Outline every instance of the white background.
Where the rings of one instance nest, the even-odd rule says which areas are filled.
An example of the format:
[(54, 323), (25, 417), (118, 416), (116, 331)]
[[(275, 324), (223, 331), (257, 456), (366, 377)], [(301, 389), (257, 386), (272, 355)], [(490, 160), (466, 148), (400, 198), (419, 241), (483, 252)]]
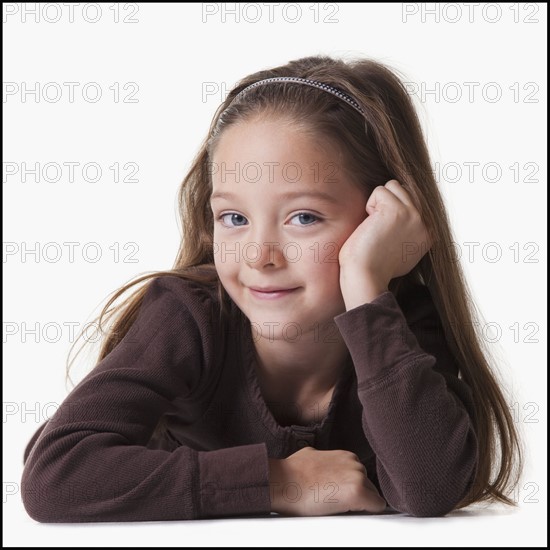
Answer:
[[(546, 6), (541, 4), (319, 4), (316, 13), (305, 5), (278, 4), (271, 13), (265, 4), (238, 5), (240, 22), (218, 4), (141, 4), (132, 16), (132, 5), (118, 4), (118, 24), (111, 4), (101, 4), (101, 14), (90, 4), (72, 4), (74, 23), (66, 4), (40, 4), (38, 16), (29, 13), (23, 19), (24, 4), (4, 4), (3, 73), (4, 147), (4, 212), (4, 493), (5, 545), (325, 545), (545, 545), (546, 489), (546, 160)], [(19, 493), (23, 448), (36, 429), (67, 395), (64, 377), (71, 336), (68, 323), (83, 324), (93, 319), (111, 292), (141, 273), (173, 266), (179, 239), (175, 193), (226, 90), (246, 74), (311, 54), (371, 57), (405, 73), (415, 94), (434, 163), (447, 167), (441, 184), (464, 269), (487, 328), (487, 339), (512, 396), (509, 401), (526, 441), (527, 465), (517, 496), (519, 509), (473, 507), (442, 518), (420, 519), (405, 516), (237, 519), (164, 523), (74, 525), (40, 525), (24, 512)], [(39, 163), (42, 169), (46, 163), (78, 162), (72, 184), (66, 170), (56, 183), (28, 174), (24, 183), (20, 170)], [(119, 162), (122, 178), (130, 176), (126, 163), (138, 164), (137, 182), (114, 182), (111, 166)], [(99, 163), (103, 177), (94, 184), (81, 168), (87, 163)], [(39, 83), (40, 97), (21, 93)], [(69, 82), (76, 82), (74, 101), (69, 102)], [(38, 244), (39, 255), (21, 253)], [(72, 262), (66, 242), (76, 243)], [(204, 86), (222, 91), (205, 97)], [(470, 182), (467, 163), (477, 163)], [(99, 102), (91, 102), (98, 87), (103, 94)], [(467, 242), (479, 242), (470, 257)], [(117, 84), (121, 93), (117, 103), (113, 92)], [(439, 95), (420, 93), (439, 88)], [(98, 249), (102, 258), (91, 262)], [(38, 334), (24, 333), (38, 326)]]

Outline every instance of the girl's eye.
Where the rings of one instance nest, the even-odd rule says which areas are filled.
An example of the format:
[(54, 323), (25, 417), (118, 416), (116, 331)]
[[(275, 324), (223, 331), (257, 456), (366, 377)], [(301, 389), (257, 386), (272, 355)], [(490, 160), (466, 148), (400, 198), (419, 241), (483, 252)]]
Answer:
[(305, 221), (305, 223), (303, 223), (297, 224), (304, 226), (309, 225), (313, 225), (318, 219), (318, 217), (312, 214), (306, 212), (302, 212), (294, 216), (293, 219), (296, 218), (300, 218), (302, 222)]
[[(234, 213), (226, 213), (219, 216), (219, 218), (225, 226), (230, 227), (241, 227), (246, 225), (246, 218), (240, 214)], [(318, 217), (312, 214), (306, 212), (302, 212), (295, 215), (292, 219), (299, 218), (301, 222), (305, 223), (292, 224), (290, 225), (307, 226), (312, 225), (316, 223), (319, 219)]]
[[(244, 225), (246, 225), (241, 221), (247, 219), (243, 216), (239, 214), (235, 213), (225, 213), (227, 214), (222, 214), (219, 218), (224, 224), (230, 227), (232, 226), (234, 227), (238, 227)], [(231, 222), (235, 222), (235, 225), (229, 224), (224, 221), (224, 218), (228, 218), (226, 217), (230, 216)]]

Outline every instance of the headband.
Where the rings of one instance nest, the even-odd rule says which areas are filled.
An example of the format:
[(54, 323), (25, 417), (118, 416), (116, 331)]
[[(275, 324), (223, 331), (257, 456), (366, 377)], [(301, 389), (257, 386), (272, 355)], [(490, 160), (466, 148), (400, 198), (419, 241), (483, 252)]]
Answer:
[(347, 103), (362, 115), (365, 114), (359, 103), (350, 96), (341, 90), (330, 85), (318, 81), (295, 77), (275, 77), (258, 81), (248, 86), (242, 90), (235, 96), (234, 101), (241, 97), (245, 92), (258, 86), (275, 82), (287, 82), (303, 84), (312, 87), (325, 91), (339, 98)]

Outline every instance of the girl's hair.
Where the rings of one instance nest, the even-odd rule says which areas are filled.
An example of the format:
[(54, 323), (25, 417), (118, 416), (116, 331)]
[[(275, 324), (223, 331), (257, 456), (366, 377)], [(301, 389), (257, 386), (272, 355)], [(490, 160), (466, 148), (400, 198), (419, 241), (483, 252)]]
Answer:
[[(428, 287), (442, 322), (445, 337), (460, 366), (460, 376), (473, 392), (473, 424), (479, 448), (479, 460), (476, 475), (467, 495), (456, 507), (461, 508), (475, 502), (500, 502), (516, 505), (508, 496), (518, 483), (523, 466), (522, 449), (509, 407), (488, 359), (489, 354), (477, 329), (475, 306), (458, 260), (452, 256), (453, 242), (447, 213), (432, 170), (428, 151), (414, 106), (397, 72), (373, 60), (363, 59), (349, 62), (319, 56), (302, 58), (272, 69), (260, 71), (241, 80), (228, 95), (215, 114), (209, 132), (179, 190), (179, 209), (183, 235), (173, 270), (145, 274), (116, 291), (102, 310), (96, 325), (105, 336), (99, 354), (99, 361), (108, 355), (126, 334), (136, 318), (145, 293), (153, 278), (161, 276), (174, 276), (209, 286), (219, 297), (222, 312), (226, 312), (230, 299), (217, 276), (213, 252), (213, 218), (209, 202), (212, 189), (212, 153), (225, 128), (259, 117), (277, 117), (293, 123), (297, 128), (327, 139), (343, 153), (348, 174), (353, 182), (369, 195), (375, 187), (394, 179), (407, 186), (434, 244), (409, 274), (391, 281), (389, 289), (397, 296), (409, 285), (419, 283)], [(325, 91), (295, 83), (279, 82), (255, 87), (233, 101), (240, 91), (259, 80), (282, 76), (298, 77), (318, 81), (338, 88), (356, 100), (364, 111), (364, 117), (344, 102)], [(116, 307), (110, 307), (128, 289), (143, 281), (148, 281)], [(104, 323), (113, 319), (112, 325), (104, 332)]]

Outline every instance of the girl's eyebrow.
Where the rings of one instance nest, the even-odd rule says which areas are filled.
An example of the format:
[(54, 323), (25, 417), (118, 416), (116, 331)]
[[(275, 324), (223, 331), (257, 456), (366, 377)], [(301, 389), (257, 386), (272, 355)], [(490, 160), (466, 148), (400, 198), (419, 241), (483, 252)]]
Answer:
[[(296, 198), (308, 198), (317, 199), (330, 204), (338, 204), (339, 200), (335, 197), (327, 193), (320, 191), (295, 191), (291, 192), (287, 192), (277, 196), (277, 198), (288, 200)], [(211, 202), (217, 199), (234, 199), (235, 195), (233, 193), (217, 191), (213, 193), (210, 199)]]

